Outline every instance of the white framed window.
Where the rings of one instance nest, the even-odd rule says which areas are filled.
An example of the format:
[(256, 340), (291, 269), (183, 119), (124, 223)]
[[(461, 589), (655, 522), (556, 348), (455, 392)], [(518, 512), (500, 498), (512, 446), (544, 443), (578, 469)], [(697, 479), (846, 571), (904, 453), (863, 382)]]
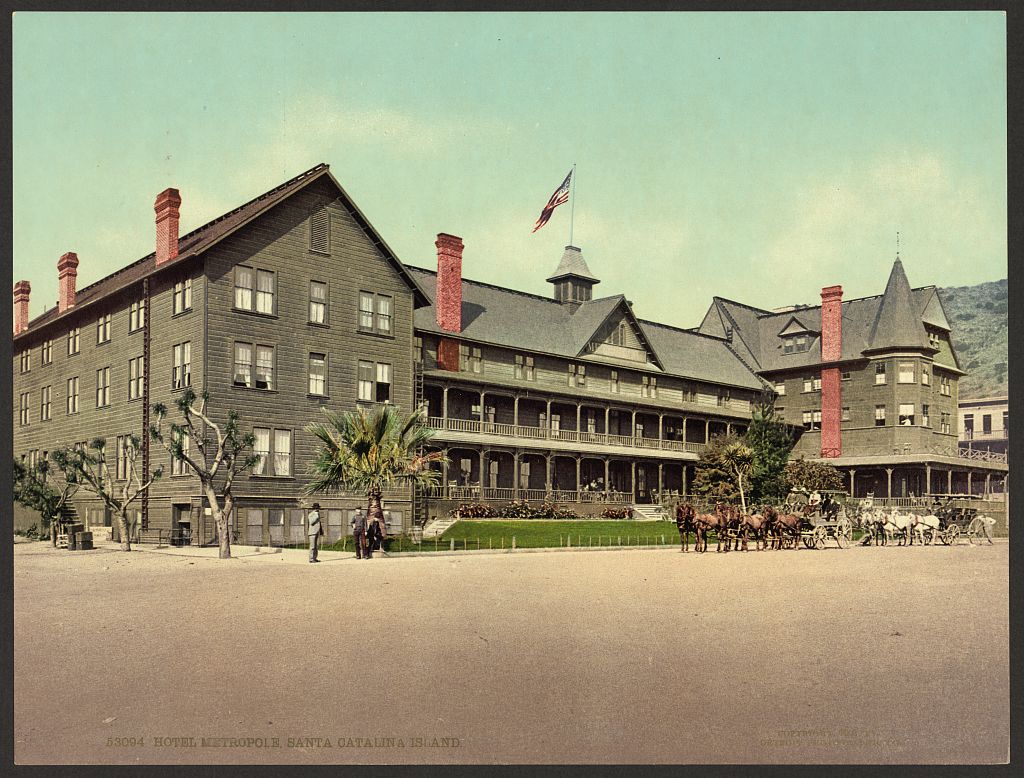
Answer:
[(851, 419), (851, 411), (850, 407), (843, 407), (841, 411), (841, 421), (845, 422), (849, 422)]
[(309, 315), (309, 322), (316, 324), (327, 324), (328, 290), (328, 286), (326, 282), (310, 281), (310, 288)]
[(947, 376), (940, 376), (940, 393), (945, 396), (951, 396), (951, 379)]
[(172, 366), (172, 389), (181, 389), (191, 385), (191, 344), (188, 340), (187, 342), (173, 345)]
[(901, 403), (898, 407), (898, 424), (901, 426), (913, 426), (915, 423), (915, 408), (914, 404), (907, 404)]
[(309, 375), (308, 390), (310, 394), (314, 395), (323, 396), (327, 396), (327, 359), (326, 354), (309, 353)]
[(619, 374), (617, 370), (610, 370), (609, 391), (612, 393), (619, 393), (620, 389)]
[(805, 376), (803, 379), (803, 387), (802, 391), (806, 393), (813, 391), (813, 377)]
[(885, 362), (877, 362), (875, 365), (875, 385), (883, 385), (887, 383), (886, 364)]
[(251, 267), (239, 266), (235, 268), (234, 289), (234, 308), (247, 311), (253, 309), (254, 271)]
[(67, 378), (66, 407), (66, 411), (68, 415), (77, 414), (79, 409), (79, 377)]
[(897, 381), (902, 384), (911, 383), (916, 383), (915, 366), (913, 362), (904, 362), (900, 361), (898, 367), (898, 374)]
[(372, 402), (374, 397), (374, 392), (373, 381), (375, 372), (374, 363), (363, 361), (358, 362), (357, 391), (357, 398), (359, 401)]
[(374, 319), (374, 297), (372, 293), (361, 291), (359, 294), (359, 307), (358, 328), (364, 330), (372, 330)]
[[(176, 456), (172, 454), (171, 459), (171, 471), (172, 476), (188, 475), (190, 469), (183, 458)], [(190, 450), (190, 438), (186, 431), (182, 430), (180, 437), (182, 452), (187, 455)]]
[(938, 351), (941, 347), (941, 338), (937, 332), (932, 331), (928, 331), (928, 337), (930, 346)]
[(847, 381), (851, 380), (852, 374), (851, 376), (851, 371), (842, 371), (841, 374), (841, 380), (843, 381)]
[(275, 346), (263, 345), (241, 342), (235, 342), (234, 349), (233, 386), (252, 388), (264, 390), (272, 390), (276, 387), (274, 383), (275, 361)]
[(192, 278), (190, 277), (179, 281), (173, 286), (172, 303), (172, 315), (182, 313), (192, 308)]
[(950, 434), (950, 414), (943, 412), (940, 416), (940, 431), (945, 434)]
[(921, 369), (921, 384), (926, 386), (930, 386), (930, 370), (927, 365), (923, 365)]
[(111, 314), (107, 314), (97, 319), (97, 345), (111, 341), (112, 316)]
[(811, 411), (804, 411), (802, 414), (802, 420), (804, 429), (808, 431), (820, 430), (821, 426), (821, 410), (813, 410)]
[(257, 460), (253, 467), (252, 472), (255, 475), (266, 475), (269, 456), (270, 452), (271, 430), (268, 428), (253, 427), (254, 437), (253, 452)]
[(256, 389), (272, 390), (275, 388), (274, 377), (275, 350), (273, 346), (261, 345), (256, 345), (255, 385)]
[(142, 356), (129, 360), (128, 400), (133, 400), (141, 398), (143, 393), (143, 387), (145, 372), (143, 357)]
[(256, 289), (256, 312), (271, 315), (275, 313), (275, 276), (273, 272), (262, 270), (257, 270), (256, 275), (257, 286)]
[(291, 462), (292, 434), (291, 430), (285, 429), (275, 429), (274, 434), (273, 448), (274, 468), (274, 475), (281, 476), (287, 476), (291, 475)]
[(145, 299), (143, 298), (130, 304), (129, 313), (129, 323), (128, 332), (133, 333), (143, 328), (145, 323)]
[(253, 475), (261, 475), (288, 476), (292, 475), (292, 431), (288, 429), (278, 429), (254, 427), (254, 442), (253, 451), (258, 460), (252, 471)]
[(31, 349), (25, 349), (20, 354), (20, 373), (26, 373), (31, 371)]
[(886, 420), (886, 405), (875, 405), (875, 426), (878, 427), (885, 426)]
[(41, 364), (46, 365), (52, 363), (52, 340), (47, 340), (43, 342), (41, 349)]
[(19, 422), (20, 426), (27, 426), (30, 422), (30, 393), (26, 392), (20, 394), (19, 405)]
[(647, 398), (657, 398), (657, 378), (654, 376), (649, 376), (645, 375), (641, 377), (641, 396)]
[(921, 426), (930, 427), (930, 408), (928, 404), (922, 404), (921, 415)]
[(67, 338), (67, 352), (68, 356), (80, 353), (80, 328), (77, 327), (69, 330)]
[(43, 421), (51, 420), (51, 386), (46, 386), (41, 388), (40, 420)]
[(378, 294), (377, 301), (377, 316), (376, 325), (378, 333), (390, 335), (392, 332), (392, 297)]
[(587, 368), (583, 365), (578, 365), (574, 363), (568, 363), (568, 386), (573, 387), (584, 387), (586, 383), (586, 377), (585, 372)]
[(252, 387), (252, 365), (253, 349), (251, 343), (243, 343), (237, 342), (234, 344), (233, 371), (233, 386)]
[(779, 380), (774, 382), (774, 390), (778, 396), (786, 396), (786, 386), (785, 381)]
[(110, 400), (110, 367), (97, 369), (96, 398), (96, 408), (109, 406)]
[(482, 373), (482, 350), (478, 347), (473, 347), (467, 344), (459, 344), (460, 358), (460, 370), (464, 372)]
[(377, 363), (376, 368), (376, 379), (375, 398), (377, 402), (386, 402), (390, 401), (391, 395), (391, 365), (387, 363)]

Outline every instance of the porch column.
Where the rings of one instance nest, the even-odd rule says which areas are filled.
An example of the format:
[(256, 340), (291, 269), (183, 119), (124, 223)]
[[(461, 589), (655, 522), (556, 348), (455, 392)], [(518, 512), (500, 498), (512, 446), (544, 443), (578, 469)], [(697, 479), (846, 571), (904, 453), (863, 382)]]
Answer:
[(925, 473), (926, 477), (925, 486), (925, 494), (931, 494), (931, 468), (930, 464), (926, 463), (925, 466)]
[(485, 412), (485, 403), (486, 391), (479, 391), (480, 401), (480, 420), (482, 424), (486, 419)]
[[(577, 412), (576, 417), (576, 429), (577, 435), (581, 430), (581, 404), (577, 403), (577, 409), (576, 407)], [(577, 440), (579, 439), (577, 436)]]
[(519, 398), (517, 394), (514, 398), (513, 409), (513, 425), (518, 427), (518, 414)]
[(442, 415), (442, 419), (446, 422), (448, 415), (448, 386), (444, 386), (443, 389)]
[(546, 405), (545, 430), (546, 428), (545, 438), (550, 438), (551, 422), (551, 400), (547, 400)]
[(856, 469), (852, 467), (849, 472), (850, 486), (850, 496), (853, 497), (855, 496), (855, 477)]
[(636, 412), (634, 409), (631, 413), (631, 419), (630, 438), (636, 438)]
[(480, 499), (483, 499), (485, 485), (486, 471), (486, 449), (481, 448), (479, 455), (480, 463), (480, 475), (479, 479), (480, 495)]
[[(606, 441), (609, 433), (610, 410), (610, 406), (606, 406), (605, 413), (605, 418), (604, 433), (606, 436)], [(606, 481), (607, 484), (607, 478)]]
[(891, 498), (892, 496), (891, 492), (893, 468), (885, 468), (887, 475), (887, 490), (886, 497)]
[(520, 450), (516, 448), (513, 452), (513, 489), (514, 499), (519, 499), (520, 489), (520, 475), (521, 471), (520, 460)]
[(726, 432), (727, 436), (732, 434), (732, 423), (727, 421), (726, 426)]
[(658, 465), (658, 484), (659, 502), (661, 499), (661, 495), (664, 488), (663, 479), (663, 463), (659, 462)]
[(709, 441), (709, 419), (705, 419), (705, 439), (704, 443), (707, 444)]
[(610, 472), (609, 465), (609, 457), (604, 457), (604, 487), (605, 499), (607, 503), (608, 494), (610, 486), (609, 485)]
[(659, 441), (663, 440), (663, 418), (664, 414), (659, 412), (658, 417), (658, 437)]
[(551, 492), (552, 488), (552, 475), (551, 471), (552, 459), (552, 455), (549, 453), (544, 455), (546, 464), (545, 475), (545, 488), (546, 492)]
[(973, 471), (969, 468), (967, 471), (967, 492), (968, 496), (973, 496), (972, 487), (972, 479)]
[(947, 494), (952, 494), (952, 468), (947, 471)]
[(449, 450), (446, 446), (443, 450), (444, 458), (442, 462), (442, 488), (441, 492), (444, 497), (448, 498), (448, 468), (449, 464), (448, 462)]
[(991, 485), (991, 473), (986, 473), (985, 478), (985, 484), (984, 495), (987, 499), (990, 495)]
[(685, 449), (685, 444), (687, 441), (687, 418), (684, 416), (682, 416), (682, 435), (681, 439), (684, 445), (684, 451)]
[(636, 491), (635, 487), (636, 473), (636, 461), (632, 459), (631, 464), (631, 502), (636, 504)]
[(575, 458), (576, 468), (576, 483), (577, 501), (579, 498), (579, 493), (581, 490), (580, 477), (581, 479), (581, 455), (577, 454)]

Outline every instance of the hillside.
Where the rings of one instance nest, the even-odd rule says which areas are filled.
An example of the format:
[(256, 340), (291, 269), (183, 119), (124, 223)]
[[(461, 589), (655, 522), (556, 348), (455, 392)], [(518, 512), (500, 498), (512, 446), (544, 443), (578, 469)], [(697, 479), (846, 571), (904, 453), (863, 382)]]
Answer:
[(1008, 333), (1007, 316), (1008, 304), (1006, 279), (971, 286), (940, 288), (939, 292), (953, 331), (954, 343), (963, 369), (969, 373), (958, 382), (960, 399), (971, 399), (1008, 394), (1007, 372), (1008, 352)]

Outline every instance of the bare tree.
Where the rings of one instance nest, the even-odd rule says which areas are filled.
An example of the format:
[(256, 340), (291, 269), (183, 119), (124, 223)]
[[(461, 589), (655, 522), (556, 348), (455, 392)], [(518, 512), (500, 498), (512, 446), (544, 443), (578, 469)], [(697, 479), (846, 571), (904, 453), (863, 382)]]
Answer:
[(123, 438), (123, 450), (119, 453), (125, 458), (119, 465), (124, 467), (124, 478), (121, 484), (111, 476), (105, 455), (106, 441), (103, 437), (90, 441), (89, 449), (65, 448), (52, 452), (51, 457), (67, 483), (74, 483), (99, 497), (117, 521), (121, 541), (120, 548), (124, 551), (130, 551), (130, 534), (127, 515), (130, 506), (146, 492), (154, 482), (162, 476), (162, 467), (148, 473), (140, 473), (137, 465), (140, 461), (141, 448), (139, 438), (131, 434)]
[[(175, 457), (182, 461), (199, 479), (215, 520), (219, 544), (219, 558), (231, 558), (231, 542), (229, 523), (234, 509), (233, 482), (238, 475), (254, 466), (260, 459), (254, 454), (245, 455), (246, 449), (252, 449), (254, 438), (253, 433), (244, 434), (240, 431), (238, 414), (233, 410), (229, 411), (223, 427), (215, 423), (207, 413), (208, 393), (204, 391), (199, 397), (189, 388), (177, 399), (176, 406), (182, 418), (183, 424), (170, 423), (170, 434), (165, 436), (161, 428), (168, 409), (162, 404), (153, 405), (158, 424), (151, 427), (150, 435)], [(193, 454), (192, 443), (196, 446)]]
[(14, 499), (21, 504), (40, 513), (43, 525), (40, 529), (40, 538), (43, 534), (42, 530), (48, 528), (52, 545), (56, 546), (58, 521), (63, 507), (77, 491), (79, 486), (76, 482), (64, 480), (62, 486), (55, 478), (49, 479), (50, 469), (48, 458), (33, 467), (26, 465), (22, 462), (14, 460)]

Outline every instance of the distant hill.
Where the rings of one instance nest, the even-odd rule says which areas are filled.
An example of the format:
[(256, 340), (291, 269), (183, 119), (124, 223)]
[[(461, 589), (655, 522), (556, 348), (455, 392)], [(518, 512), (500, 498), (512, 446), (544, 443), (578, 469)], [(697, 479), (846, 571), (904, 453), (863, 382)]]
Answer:
[(961, 400), (1008, 394), (1007, 367), (1008, 360), (1007, 279), (971, 286), (942, 288), (938, 290), (953, 332), (954, 345), (962, 367), (968, 374), (959, 381), (959, 395)]

